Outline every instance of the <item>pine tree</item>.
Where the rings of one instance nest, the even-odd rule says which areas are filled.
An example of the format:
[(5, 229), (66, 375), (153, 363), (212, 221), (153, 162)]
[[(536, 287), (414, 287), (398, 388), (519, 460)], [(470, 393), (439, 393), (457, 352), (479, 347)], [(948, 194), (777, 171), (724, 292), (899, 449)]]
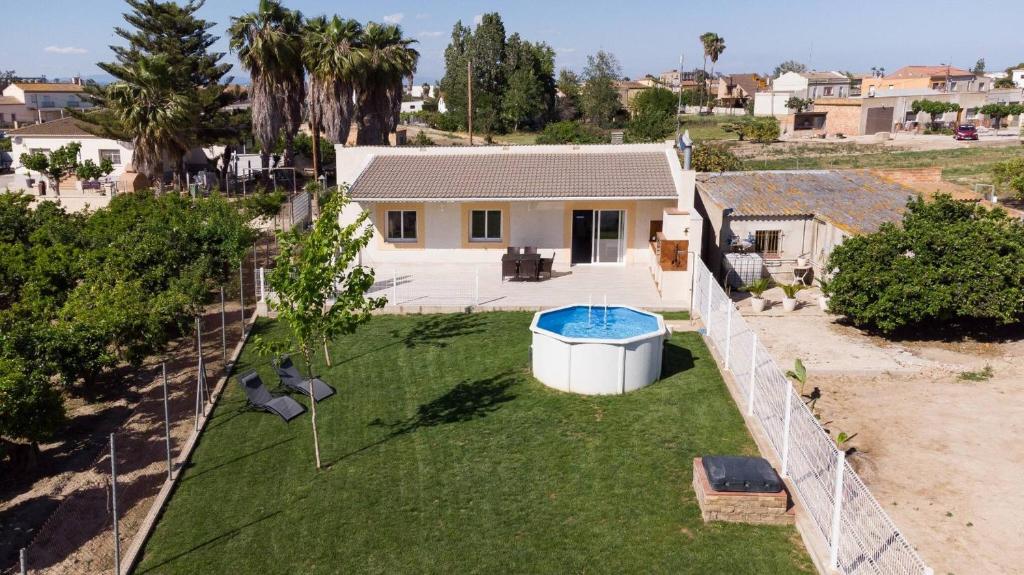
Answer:
[[(214, 120), (224, 106), (234, 100), (234, 95), (225, 92), (231, 64), (220, 62), (224, 54), (209, 49), (220, 39), (209, 32), (216, 24), (196, 16), (206, 0), (190, 0), (183, 5), (172, 1), (144, 0), (125, 0), (131, 10), (122, 15), (129, 26), (115, 28), (115, 34), (126, 41), (126, 46), (111, 45), (116, 61), (97, 63), (100, 68), (115, 78), (114, 84), (131, 82), (139, 76), (140, 67), (156, 58), (166, 63), (168, 89), (178, 96), (195, 104), (197, 112), (192, 118), (191, 125), (184, 129), (180, 138), (193, 146), (220, 140), (236, 132), (231, 122)], [(117, 118), (107, 93), (110, 87), (90, 83), (85, 88), (86, 96), (99, 105), (101, 109), (75, 113), (77, 117), (87, 122), (90, 130), (99, 135), (122, 140), (133, 140), (137, 135), (130, 132)], [(177, 157), (175, 168), (183, 170), (181, 160)], [(177, 154), (173, 149), (167, 152)]]

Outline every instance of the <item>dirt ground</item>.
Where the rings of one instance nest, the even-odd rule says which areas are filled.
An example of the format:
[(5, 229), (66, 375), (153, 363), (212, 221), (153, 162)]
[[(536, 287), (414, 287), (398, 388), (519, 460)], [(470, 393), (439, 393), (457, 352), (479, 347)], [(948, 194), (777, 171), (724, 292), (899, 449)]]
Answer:
[[(809, 380), (805, 393), (816, 386), (823, 392), (818, 407), (829, 429), (857, 435), (852, 442), (859, 452), (858, 470), (881, 504), (937, 574), (1020, 574), (1024, 559), (1024, 491), (1020, 487), (1024, 471), (1024, 360), (1024, 338), (1002, 343), (889, 342), (840, 323), (816, 307), (817, 289), (800, 293), (804, 306), (789, 315), (781, 309), (781, 290), (775, 289), (765, 295), (776, 304), (761, 314), (753, 314), (744, 300), (737, 306), (785, 370), (799, 357), (808, 368)], [(994, 371), (990, 380), (966, 382), (959, 374), (984, 370), (987, 365)]]
[[(122, 554), (126, 551), (167, 475), (160, 361), (167, 361), (172, 451), (175, 458), (193, 429), (197, 369), (195, 339), (190, 335), (173, 342), (164, 356), (149, 358), (139, 370), (125, 369), (122, 375), (126, 391), (119, 391), (117, 400), (68, 401), (68, 425), (57, 441), (41, 446), (42, 456), (38, 466), (30, 472), (2, 473), (0, 480), (0, 573), (16, 572), (19, 548), (26, 546), (30, 573), (64, 574), (109, 573), (113, 567), (112, 517), (110, 506), (110, 484), (109, 433), (117, 434), (119, 523)], [(223, 372), (219, 303), (207, 308), (203, 321), (203, 351), (211, 390)], [(227, 342), (229, 354), (242, 334), (239, 301), (226, 302)], [(247, 316), (254, 312), (251, 265), (247, 265), (245, 281)]]

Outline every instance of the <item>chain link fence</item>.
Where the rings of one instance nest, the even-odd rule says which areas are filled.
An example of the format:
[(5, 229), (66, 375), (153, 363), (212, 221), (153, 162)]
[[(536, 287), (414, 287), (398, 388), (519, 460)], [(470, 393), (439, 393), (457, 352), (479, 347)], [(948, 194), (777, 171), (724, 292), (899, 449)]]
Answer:
[(724, 368), (732, 374), (741, 398), (740, 408), (757, 423), (781, 465), (781, 473), (793, 488), (793, 496), (803, 506), (816, 532), (828, 547), (828, 567), (846, 575), (877, 574), (909, 574), (932, 575), (932, 571), (882, 508), (846, 460), (844, 453), (824, 429), (780, 368), (702, 261), (696, 260), (695, 265), (693, 312), (703, 320), (706, 336), (722, 360)]

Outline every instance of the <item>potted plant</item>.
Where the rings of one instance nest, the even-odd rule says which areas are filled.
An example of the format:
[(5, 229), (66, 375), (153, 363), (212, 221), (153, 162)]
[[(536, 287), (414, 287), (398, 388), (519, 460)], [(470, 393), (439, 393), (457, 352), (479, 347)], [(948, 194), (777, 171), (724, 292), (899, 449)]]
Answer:
[(770, 279), (766, 278), (760, 278), (747, 285), (743, 286), (741, 290), (751, 293), (751, 307), (754, 312), (759, 313), (765, 309), (766, 301), (763, 297), (764, 292), (772, 287), (772, 283)]
[(795, 310), (797, 305), (796, 294), (807, 286), (799, 283), (794, 283), (792, 284), (779, 284), (779, 287), (784, 291), (783, 304), (783, 309), (788, 312), (791, 312)]
[(828, 312), (829, 308), (830, 294), (830, 280), (818, 278), (816, 280), (818, 283), (821, 290), (821, 293), (818, 298), (818, 305), (823, 312)]
[(797, 259), (797, 267), (801, 268), (805, 268), (809, 266), (809, 260), (807, 257), (803, 256), (799, 256)]

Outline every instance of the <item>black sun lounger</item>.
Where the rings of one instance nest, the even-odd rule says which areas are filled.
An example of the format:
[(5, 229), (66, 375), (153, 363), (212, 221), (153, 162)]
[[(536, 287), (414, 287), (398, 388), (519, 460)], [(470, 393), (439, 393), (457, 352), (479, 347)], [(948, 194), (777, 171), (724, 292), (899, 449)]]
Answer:
[[(286, 386), (305, 395), (309, 396), (309, 380), (302, 377), (297, 368), (287, 355), (282, 360), (280, 366), (276, 367), (275, 369), (282, 383)], [(336, 390), (332, 387), (319, 379), (313, 379), (312, 382), (314, 400), (319, 402), (335, 394)]]
[(275, 397), (269, 392), (256, 371), (251, 371), (241, 375), (238, 379), (244, 390), (250, 404), (255, 407), (278, 415), (287, 422), (302, 414), (306, 409), (291, 397), (283, 396)]

